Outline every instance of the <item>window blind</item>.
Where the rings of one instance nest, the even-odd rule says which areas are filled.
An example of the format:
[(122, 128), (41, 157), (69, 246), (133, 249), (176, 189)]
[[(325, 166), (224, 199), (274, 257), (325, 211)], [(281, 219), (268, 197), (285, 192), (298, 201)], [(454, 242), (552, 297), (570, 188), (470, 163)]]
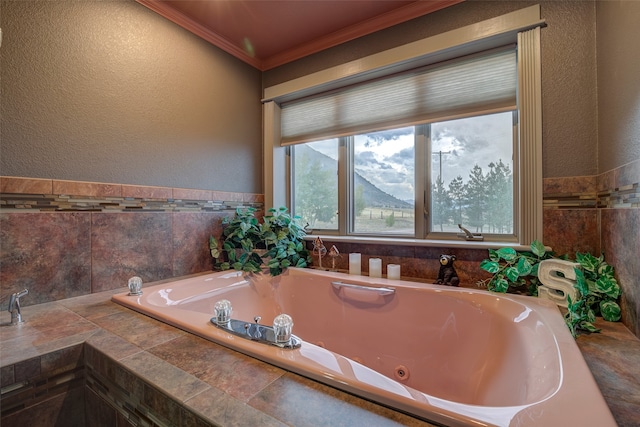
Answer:
[(285, 103), (281, 107), (281, 145), (288, 145), (361, 132), (366, 132), (431, 121), (445, 117), (460, 116), (484, 110), (516, 108), (517, 64), (515, 46), (460, 58), (446, 63), (382, 78)]

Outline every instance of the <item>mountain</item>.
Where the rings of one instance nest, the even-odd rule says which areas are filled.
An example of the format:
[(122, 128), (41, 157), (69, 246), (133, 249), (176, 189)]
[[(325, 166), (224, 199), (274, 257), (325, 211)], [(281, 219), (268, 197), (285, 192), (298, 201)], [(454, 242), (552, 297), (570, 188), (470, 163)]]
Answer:
[[(385, 192), (357, 173), (355, 173), (355, 188), (362, 186), (364, 199), (366, 207), (383, 207), (404, 208), (408, 209), (413, 207), (413, 204), (407, 202), (399, 199)], [(324, 154), (304, 144), (295, 146), (298, 155), (304, 154), (308, 155), (311, 162), (318, 162), (322, 168), (331, 168), (335, 169), (335, 160)]]

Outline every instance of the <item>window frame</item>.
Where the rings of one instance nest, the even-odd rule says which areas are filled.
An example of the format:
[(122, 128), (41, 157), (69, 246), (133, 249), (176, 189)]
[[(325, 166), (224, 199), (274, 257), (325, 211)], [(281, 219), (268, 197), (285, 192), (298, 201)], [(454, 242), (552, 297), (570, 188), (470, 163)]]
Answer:
[[(407, 238), (441, 240), (454, 240), (459, 238), (458, 233), (433, 230), (431, 222), (433, 173), (429, 165), (432, 165), (433, 149), (431, 143), (431, 126), (439, 121), (413, 125), (414, 131), (414, 230), (413, 234), (389, 233), (361, 232), (355, 230), (355, 194), (356, 190), (353, 179), (355, 175), (355, 136), (336, 137), (338, 156), (336, 160), (338, 175), (336, 187), (338, 201), (344, 200), (346, 208), (338, 209), (336, 228), (315, 228), (310, 231), (316, 234), (380, 238), (384, 239), (395, 238)], [(513, 172), (513, 232), (501, 234), (489, 233), (482, 233), (486, 240), (494, 242), (517, 242), (515, 231), (516, 227), (515, 208), (518, 192), (517, 177)], [(304, 144), (289, 145), (289, 184), (291, 210), (295, 213), (295, 189), (296, 146)], [(517, 110), (506, 110), (512, 114), (512, 154), (514, 158), (517, 151)], [(501, 113), (493, 111), (488, 112), (481, 110), (476, 113), (462, 118), (472, 118)]]
[[(405, 69), (491, 48), (508, 43), (516, 42), (518, 53), (518, 114), (520, 121), (518, 132), (520, 143), (514, 147), (513, 173), (514, 177), (514, 199), (518, 193), (518, 199), (514, 205), (514, 238), (507, 243), (511, 246), (527, 247), (531, 241), (542, 238), (542, 189), (540, 41), (540, 28), (546, 24), (540, 18), (540, 6), (535, 5), (475, 24), (415, 42), (358, 60), (273, 86), (265, 89), (263, 102), (264, 122), (264, 163), (265, 204), (291, 206), (291, 196), (288, 183), (289, 161), (288, 148), (280, 145), (279, 119), (280, 115), (279, 103), (304, 96)], [(401, 238), (382, 236), (361, 236), (360, 241), (384, 241), (391, 244), (402, 244), (408, 241), (419, 244), (439, 246), (439, 240), (434, 240), (424, 230), (419, 230), (418, 225), (422, 221), (416, 221), (416, 235), (424, 238)], [(464, 247), (498, 247), (503, 243), (494, 240), (482, 242), (462, 242)], [(342, 196), (338, 199), (340, 212), (352, 210), (351, 203)], [(416, 215), (427, 200), (420, 200), (420, 194), (416, 194)], [(348, 236), (341, 234), (336, 236), (346, 241), (357, 240), (359, 236)], [(347, 179), (348, 173), (339, 171), (339, 178)], [(346, 224), (341, 223), (338, 230), (347, 230)], [(526, 185), (527, 191), (521, 191)]]

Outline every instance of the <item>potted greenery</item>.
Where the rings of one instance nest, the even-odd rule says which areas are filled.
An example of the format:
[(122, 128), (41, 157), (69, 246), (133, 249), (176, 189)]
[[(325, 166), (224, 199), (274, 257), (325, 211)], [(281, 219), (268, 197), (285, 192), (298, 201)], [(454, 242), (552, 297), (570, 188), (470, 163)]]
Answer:
[(271, 275), (280, 275), (288, 266), (305, 267), (311, 264), (311, 256), (305, 245), (304, 238), (306, 234), (304, 227), (300, 225), (300, 217), (290, 215), (285, 207), (269, 209), (261, 223), (255, 215), (257, 209), (250, 207), (246, 208), (238, 208), (233, 218), (223, 218), (223, 230), (220, 241), (211, 235), (209, 242), (212, 257), (215, 259), (215, 268), (222, 270), (234, 269), (249, 272), (261, 272), (263, 268), (268, 268)]
[[(584, 254), (577, 252), (575, 261), (580, 264), (580, 268), (575, 268), (576, 280), (577, 300), (573, 301), (569, 298), (565, 320), (574, 338), (579, 328), (591, 332), (600, 332), (593, 324), (598, 314), (608, 321), (619, 321), (621, 316), (621, 310), (617, 302), (621, 292), (619, 285), (614, 276), (614, 268), (604, 261), (604, 256), (596, 257), (590, 254)], [(489, 249), (489, 258), (482, 261), (479, 267), (493, 275), (488, 279), (478, 282), (479, 286), (487, 287), (491, 291), (505, 293), (509, 291), (522, 293), (522, 289), (526, 287), (528, 295), (537, 296), (537, 288), (540, 284), (537, 273), (540, 261), (545, 259), (556, 258), (552, 253), (546, 251), (545, 247), (540, 241), (534, 241), (531, 245), (531, 252), (518, 252), (512, 248), (501, 248), (497, 250)], [(566, 255), (558, 258), (566, 259)]]

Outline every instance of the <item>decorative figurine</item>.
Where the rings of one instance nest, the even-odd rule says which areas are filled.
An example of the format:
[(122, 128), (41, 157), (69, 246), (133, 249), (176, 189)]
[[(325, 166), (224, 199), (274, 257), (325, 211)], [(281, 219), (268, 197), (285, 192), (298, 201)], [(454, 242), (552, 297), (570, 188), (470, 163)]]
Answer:
[(455, 255), (448, 255), (442, 254), (439, 259), (440, 265), (438, 276), (436, 284), (440, 284), (450, 286), (458, 286), (460, 281), (457, 273), (453, 265), (455, 260), (457, 259)]
[(340, 258), (340, 254), (338, 250), (335, 245), (334, 246), (333, 244), (328, 253), (328, 255), (331, 259), (332, 264), (331, 271), (336, 271), (335, 262), (336, 262), (336, 258)]
[(327, 250), (323, 243), (323, 242), (319, 236), (313, 241), (313, 248), (312, 252), (313, 254), (318, 256), (318, 258), (319, 268), (322, 269), (322, 258), (327, 252)]

